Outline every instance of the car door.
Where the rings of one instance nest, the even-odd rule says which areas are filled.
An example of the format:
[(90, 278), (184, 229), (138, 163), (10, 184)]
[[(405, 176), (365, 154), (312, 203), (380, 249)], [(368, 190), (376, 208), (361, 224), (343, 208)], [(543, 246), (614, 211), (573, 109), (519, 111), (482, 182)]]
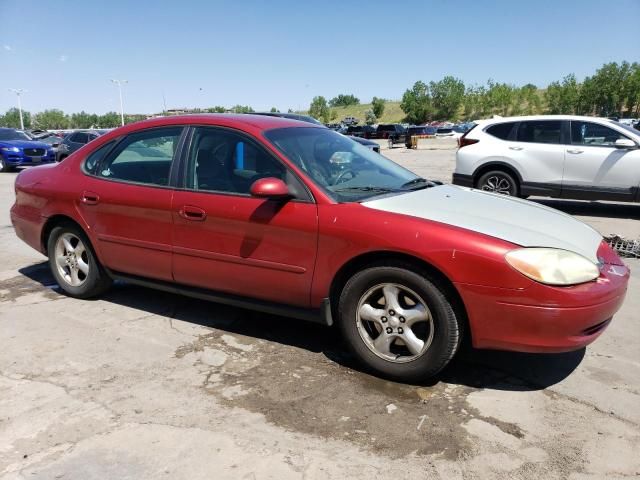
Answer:
[(566, 156), (562, 195), (569, 198), (594, 198), (614, 200), (634, 200), (637, 194), (640, 183), (640, 149), (618, 148), (614, 145), (617, 139), (630, 139), (622, 133), (610, 127), (599, 123), (586, 121), (571, 121), (571, 145), (566, 147)]
[[(318, 217), (316, 204), (300, 180), (258, 142), (237, 131), (213, 127), (198, 127), (193, 129), (189, 148), (185, 157), (184, 188), (176, 191), (173, 200), (174, 238), (173, 275), (177, 282), (242, 296), (303, 307), (309, 306), (311, 284), (315, 262), (318, 238)], [(286, 182), (295, 198), (284, 200), (272, 200), (252, 197), (249, 192), (251, 185), (256, 179), (265, 177), (278, 177)]]
[(561, 189), (565, 154), (562, 120), (530, 120), (520, 122), (512, 133), (511, 141), (507, 142), (505, 153), (515, 163), (522, 177), (522, 190), (525, 194), (530, 190), (552, 194), (559, 194)]
[(131, 133), (117, 142), (112, 142), (102, 147), (87, 158), (83, 168), (89, 175), (79, 203), (79, 208), (97, 241), (97, 248), (101, 262), (108, 268), (118, 272), (164, 280), (172, 280), (171, 268), (172, 202), (173, 189), (170, 181), (173, 161), (184, 127), (162, 127)]

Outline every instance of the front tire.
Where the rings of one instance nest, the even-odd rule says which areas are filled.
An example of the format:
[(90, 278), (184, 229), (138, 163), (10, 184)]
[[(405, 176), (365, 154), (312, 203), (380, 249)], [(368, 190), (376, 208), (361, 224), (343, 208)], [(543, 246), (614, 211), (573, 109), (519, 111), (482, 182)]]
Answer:
[(387, 378), (407, 382), (421, 382), (436, 375), (447, 365), (459, 347), (462, 335), (462, 328), (451, 303), (441, 289), (431, 280), (411, 270), (392, 266), (376, 266), (358, 272), (346, 283), (339, 300), (338, 312), (339, 328), (354, 354), (366, 366)]
[(10, 172), (14, 169), (8, 165), (7, 164), (4, 159), (0, 156), (0, 173), (5, 173)]
[(89, 240), (80, 228), (71, 224), (64, 224), (53, 229), (47, 243), (47, 251), (51, 270), (55, 279), (63, 291), (70, 296), (83, 299), (97, 296), (107, 291), (113, 282), (98, 261)]
[(478, 180), (477, 185), (478, 189), (491, 192), (515, 197), (519, 195), (519, 185), (517, 180), (510, 174), (501, 170), (494, 170), (483, 174)]

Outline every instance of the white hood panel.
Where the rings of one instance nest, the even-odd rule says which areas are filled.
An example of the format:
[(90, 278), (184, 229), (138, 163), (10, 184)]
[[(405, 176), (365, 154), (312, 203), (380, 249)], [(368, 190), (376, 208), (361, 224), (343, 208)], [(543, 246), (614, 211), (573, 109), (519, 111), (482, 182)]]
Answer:
[(547, 247), (568, 250), (580, 254), (594, 262), (598, 262), (596, 253), (603, 237), (593, 228), (562, 212), (539, 204), (519, 199), (468, 188), (449, 185), (444, 185), (364, 202), (363, 206), (374, 209), (412, 216), (451, 225), (491, 236), (525, 247)]

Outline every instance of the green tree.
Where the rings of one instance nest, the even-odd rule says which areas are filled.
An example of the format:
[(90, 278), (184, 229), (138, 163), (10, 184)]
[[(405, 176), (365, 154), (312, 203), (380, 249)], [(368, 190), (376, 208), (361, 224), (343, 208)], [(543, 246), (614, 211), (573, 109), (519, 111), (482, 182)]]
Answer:
[(248, 106), (238, 105), (236, 105), (230, 109), (234, 113), (253, 113), (254, 111), (252, 107)]
[(270, 110), (271, 113), (279, 113), (279, 111), (276, 107), (272, 107)]
[(488, 105), (491, 113), (506, 116), (510, 115), (517, 100), (516, 90), (515, 86), (504, 83), (497, 83), (490, 79), (487, 83), (487, 93), (486, 91)]
[[(2, 117), (2, 125), (13, 128), (20, 128), (20, 121), (19, 110), (16, 108), (10, 108)], [(24, 128), (31, 128), (32, 124), (32, 121), (30, 112), (23, 110), (22, 112), (23, 116)]]
[(422, 123), (432, 118), (433, 108), (431, 97), (429, 93), (428, 87), (423, 81), (417, 81), (411, 89), (407, 89), (403, 95), (400, 107), (406, 115), (406, 119), (408, 122), (417, 124)]
[(580, 90), (580, 86), (576, 80), (575, 75), (571, 74), (564, 77), (561, 82), (556, 81), (549, 84), (545, 93), (545, 97), (547, 104), (547, 112), (551, 114), (575, 114), (579, 108)]
[(335, 109), (331, 109), (330, 112), (330, 121), (335, 121), (338, 117), (338, 113)]
[(213, 106), (215, 107), (210, 107), (206, 109), (206, 112), (209, 113), (225, 113), (226, 109), (225, 107), (221, 106)]
[(341, 94), (329, 101), (329, 105), (332, 107), (338, 107), (340, 106), (345, 107), (353, 105), (357, 105), (361, 102), (358, 98), (351, 94), (345, 95), (346, 94)]
[(465, 91), (465, 86), (462, 81), (452, 76), (447, 76), (437, 82), (430, 82), (430, 90), (433, 106), (435, 110), (436, 117), (443, 120), (456, 120), (458, 116), (458, 111), (463, 103)]
[(626, 104), (627, 116), (633, 116), (637, 117), (640, 113), (640, 63), (634, 62), (630, 67), (630, 71), (625, 83), (624, 89), (625, 91)]
[(50, 110), (45, 110), (34, 115), (32, 120), (35, 127), (42, 129), (64, 129), (69, 127), (69, 118), (64, 113), (64, 112), (58, 109), (48, 109)]
[(519, 88), (517, 93), (519, 98), (520, 110), (520, 114), (531, 115), (540, 113), (542, 111), (541, 98), (538, 92), (537, 86), (532, 84), (527, 84)]
[(74, 113), (70, 116), (69, 123), (69, 127), (74, 128), (90, 128), (95, 127), (98, 123), (98, 116), (95, 114), (90, 114), (86, 112), (82, 111), (78, 113)]
[(489, 113), (489, 109), (486, 88), (482, 86), (473, 86), (467, 87), (463, 101), (463, 118), (468, 121), (480, 119), (486, 117)]
[(107, 112), (107, 113), (98, 117), (98, 124), (100, 128), (113, 128), (121, 126), (121, 119), (119, 114), (115, 112)]
[(309, 111), (309, 115), (317, 119), (321, 119), (324, 123), (328, 123), (330, 118), (330, 112), (329, 107), (326, 100), (323, 96), (315, 96), (310, 105)]
[(377, 117), (372, 109), (368, 109), (365, 113), (365, 123), (368, 125), (372, 125), (376, 123), (377, 121)]
[(384, 112), (386, 102), (383, 98), (373, 97), (372, 101), (371, 102), (373, 112), (376, 117), (381, 118)]

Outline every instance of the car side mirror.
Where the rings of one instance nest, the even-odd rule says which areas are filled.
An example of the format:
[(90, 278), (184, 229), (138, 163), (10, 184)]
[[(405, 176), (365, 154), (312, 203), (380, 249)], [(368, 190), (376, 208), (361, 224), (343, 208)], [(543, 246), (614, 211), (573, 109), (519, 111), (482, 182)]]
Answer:
[(638, 145), (633, 141), (629, 139), (619, 139), (615, 141), (614, 145), (616, 148), (623, 149), (630, 149), (637, 148)]
[(291, 198), (292, 196), (286, 184), (280, 179), (272, 177), (257, 179), (250, 187), (250, 194), (254, 197), (270, 199), (284, 199)]

